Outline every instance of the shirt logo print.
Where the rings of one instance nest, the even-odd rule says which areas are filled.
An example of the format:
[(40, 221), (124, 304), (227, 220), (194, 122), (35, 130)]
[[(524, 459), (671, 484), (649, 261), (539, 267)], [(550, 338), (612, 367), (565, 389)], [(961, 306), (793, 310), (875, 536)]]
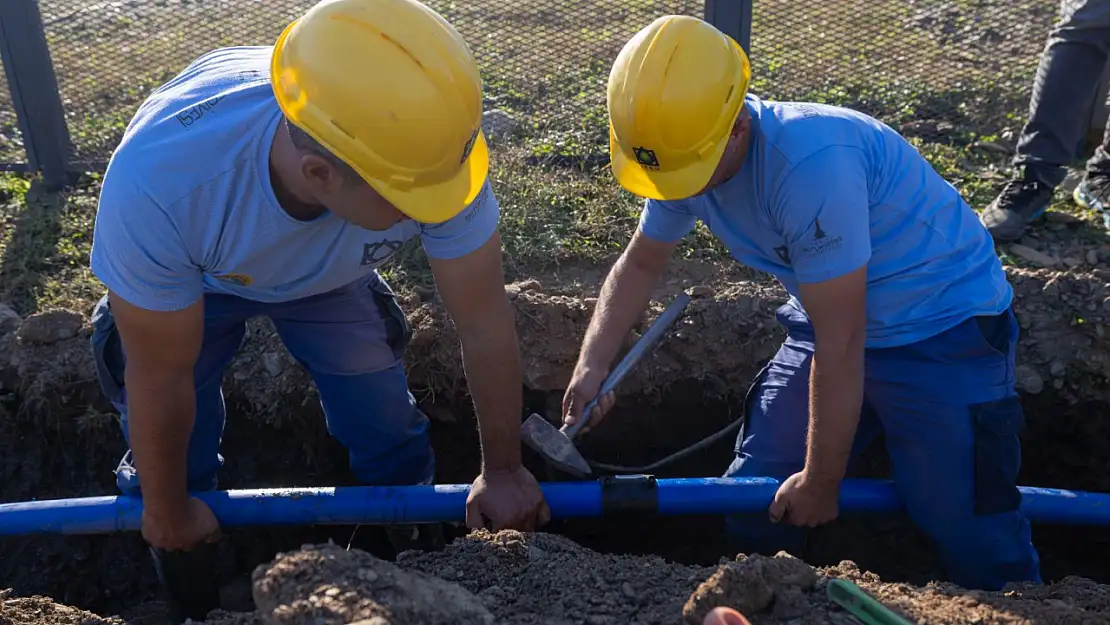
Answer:
[(778, 255), (783, 262), (789, 265), (791, 261), (790, 257), (789, 248), (785, 245), (774, 247), (774, 250)]
[(384, 240), (376, 242), (364, 244), (362, 258), (360, 266), (364, 267), (379, 264), (387, 259), (403, 245), (403, 241)]

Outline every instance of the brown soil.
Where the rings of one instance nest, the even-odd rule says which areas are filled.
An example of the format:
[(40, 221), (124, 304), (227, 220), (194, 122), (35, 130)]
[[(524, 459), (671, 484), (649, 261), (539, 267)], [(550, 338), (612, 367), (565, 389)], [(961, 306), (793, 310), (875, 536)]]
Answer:
[[(309, 546), (282, 554), (253, 571), (254, 612), (213, 612), (207, 620), (213, 625), (413, 625), (421, 624), (581, 625), (699, 625), (712, 608), (725, 605), (742, 611), (754, 625), (782, 623), (793, 625), (849, 625), (860, 622), (826, 597), (828, 579), (847, 579), (911, 622), (933, 625), (1038, 625), (1110, 623), (1110, 588), (1079, 577), (1068, 577), (1053, 585), (1014, 585), (1001, 592), (968, 591), (946, 584), (917, 585), (886, 583), (847, 560), (830, 567), (814, 568), (784, 553), (772, 558), (740, 555), (715, 567), (673, 564), (655, 556), (607, 555), (588, 550), (561, 536), (505, 531), (495, 534), (482, 530), (454, 542), (442, 553), (402, 553), (396, 565), (366, 553), (330, 545)], [(0, 612), (0, 625), (122, 625), (122, 619), (106, 619), (38, 597), (4, 600)]]
[[(670, 385), (692, 379), (706, 383), (707, 398), (725, 396), (747, 385), (760, 364), (775, 352), (782, 336), (772, 314), (786, 298), (780, 286), (734, 264), (717, 264), (677, 261), (659, 288), (640, 332), (679, 291), (693, 289), (698, 296), (669, 337), (622, 383), (621, 395), (657, 397)], [(1069, 404), (1110, 398), (1110, 343), (1106, 326), (1110, 319), (1110, 265), (1110, 246), (1042, 253), (1046, 268), (1007, 267), (1017, 297), (1016, 310), (1024, 330), (1019, 349), (1021, 391), (1031, 397), (1049, 390)], [(48, 311), (30, 317), (13, 333), (11, 311), (0, 305), (0, 346), (12, 345), (0, 353), (0, 383), (19, 385), (21, 413), (41, 419), (44, 414), (84, 413), (90, 404), (103, 408), (89, 351), (85, 312)], [(520, 280), (506, 288), (516, 307), (526, 387), (537, 392), (560, 392), (568, 380), (605, 271), (595, 268), (562, 267), (554, 273)], [(318, 412), (315, 391), (303, 369), (289, 356), (267, 319), (253, 320), (244, 346), (227, 372), (225, 393), (242, 411), (261, 421), (281, 425)], [(399, 286), (402, 306), (408, 313), (413, 333), (407, 359), (412, 388), (430, 394), (455, 392), (465, 388), (457, 336), (436, 292), (407, 292)]]
[(102, 618), (89, 612), (57, 603), (49, 598), (39, 596), (10, 598), (10, 591), (0, 590), (0, 625), (123, 625), (124, 621), (117, 618)]

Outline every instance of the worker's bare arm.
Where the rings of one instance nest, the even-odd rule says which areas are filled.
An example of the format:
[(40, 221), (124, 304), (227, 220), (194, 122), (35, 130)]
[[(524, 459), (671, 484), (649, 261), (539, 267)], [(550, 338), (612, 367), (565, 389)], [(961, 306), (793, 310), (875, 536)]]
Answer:
[(860, 414), (863, 398), (866, 319), (867, 265), (843, 275), (821, 283), (802, 283), (799, 288), (803, 306), (808, 311), (815, 335), (815, 350), (811, 366), (810, 419), (805, 468), (807, 475), (815, 481), (828, 484), (835, 488), (844, 477)]
[(187, 448), (195, 417), (194, 369), (203, 341), (203, 298), (184, 309), (171, 312), (156, 312), (134, 306), (115, 293), (109, 293), (110, 304), (126, 355), (125, 385), (127, 393), (129, 434), (134, 464), (140, 476), (146, 513), (157, 519), (181, 518), (188, 503), (186, 461)]
[(614, 265), (603, 284), (595, 311), (587, 330), (577, 366), (592, 369), (609, 369), (618, 354), (620, 347), (631, 328), (646, 308), (652, 291), (677, 244), (661, 242), (645, 235), (638, 228), (628, 247)]
[(459, 334), (464, 368), (479, 420), (484, 471), (514, 471), (521, 465), (520, 412), (522, 408), (522, 377), (514, 312), (505, 293), (500, 239), (496, 231), (489, 240), (475, 251), (462, 257), (445, 260), (430, 258), (430, 264), (441, 296)]
[[(649, 237), (638, 228), (628, 247), (612, 268), (602, 287), (599, 299), (587, 330), (577, 364), (563, 401), (563, 422), (571, 425), (582, 417), (581, 412), (600, 390), (627, 334), (646, 308), (652, 291), (678, 242), (663, 242)], [(610, 410), (614, 402), (614, 395), (610, 393), (600, 399), (597, 405), (586, 418), (592, 419), (585, 427), (593, 426)]]

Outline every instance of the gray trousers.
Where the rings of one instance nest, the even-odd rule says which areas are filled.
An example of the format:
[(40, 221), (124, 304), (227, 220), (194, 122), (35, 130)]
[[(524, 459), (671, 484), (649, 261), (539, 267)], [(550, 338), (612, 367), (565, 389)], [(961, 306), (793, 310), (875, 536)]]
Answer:
[[(1110, 56), (1110, 0), (1061, 0), (1061, 17), (1050, 34), (1037, 70), (1030, 106), (1029, 117), (1017, 144), (1014, 166), (1025, 169), (1025, 176), (1054, 187), (1062, 182), (1066, 174), (1065, 166), (1071, 163), (1076, 156), (1076, 150), (1087, 130), (1087, 121), (1097, 93), (1099, 80)], [(1092, 175), (1110, 175), (1110, 126), (1102, 143), (1087, 164), (1087, 172)]]

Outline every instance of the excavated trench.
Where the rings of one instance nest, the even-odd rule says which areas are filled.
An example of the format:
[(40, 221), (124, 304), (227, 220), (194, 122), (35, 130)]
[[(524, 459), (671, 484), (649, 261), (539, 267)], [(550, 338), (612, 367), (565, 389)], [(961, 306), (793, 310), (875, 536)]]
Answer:
[[(19, 595), (44, 594), (64, 603), (102, 614), (128, 614), (157, 595), (155, 575), (138, 534), (90, 537), (0, 538), (0, 588), (13, 588)], [(29, 421), (0, 420), (0, 501), (114, 494), (112, 470), (124, 448), (111, 419), (75, 427), (42, 428)], [(221, 475), (223, 488), (352, 484), (344, 450), (328, 435), (322, 419), (299, 421), (279, 429), (240, 414), (229, 416), (223, 448), (227, 462)], [(649, 464), (718, 430), (739, 417), (739, 397), (706, 402), (701, 384), (695, 379), (671, 386), (662, 404), (625, 398), (603, 427), (583, 438), (581, 448), (594, 460), (625, 465)], [(1069, 405), (1048, 391), (1026, 401), (1029, 421), (1024, 440), (1023, 485), (1110, 491), (1110, 426), (1093, 403)], [(921, 584), (944, 576), (926, 539), (904, 518), (844, 518), (819, 530), (807, 560), (818, 566), (848, 559), (888, 580)], [(726, 552), (719, 517), (658, 517), (554, 521), (544, 530), (563, 534), (591, 549), (606, 553), (655, 554), (686, 564), (715, 564)], [(249, 609), (248, 573), (280, 551), (330, 539), (390, 558), (388, 543), (370, 527), (303, 528), (228, 530), (222, 548), (220, 579), (226, 584), (228, 608)], [(1035, 527), (1046, 581), (1079, 574), (1103, 583), (1110, 583), (1110, 528)], [(437, 480), (442, 483), (468, 482), (478, 469), (478, 438), (466, 397), (442, 398), (426, 407), (433, 415), (433, 439), (438, 459)], [(661, 477), (719, 475), (731, 460), (732, 436), (654, 473)], [(854, 476), (884, 476), (885, 457), (880, 440), (863, 456)], [(525, 462), (541, 480), (570, 479), (551, 471), (526, 449)], [(528, 393), (528, 409), (540, 412), (559, 400), (548, 393)]]

